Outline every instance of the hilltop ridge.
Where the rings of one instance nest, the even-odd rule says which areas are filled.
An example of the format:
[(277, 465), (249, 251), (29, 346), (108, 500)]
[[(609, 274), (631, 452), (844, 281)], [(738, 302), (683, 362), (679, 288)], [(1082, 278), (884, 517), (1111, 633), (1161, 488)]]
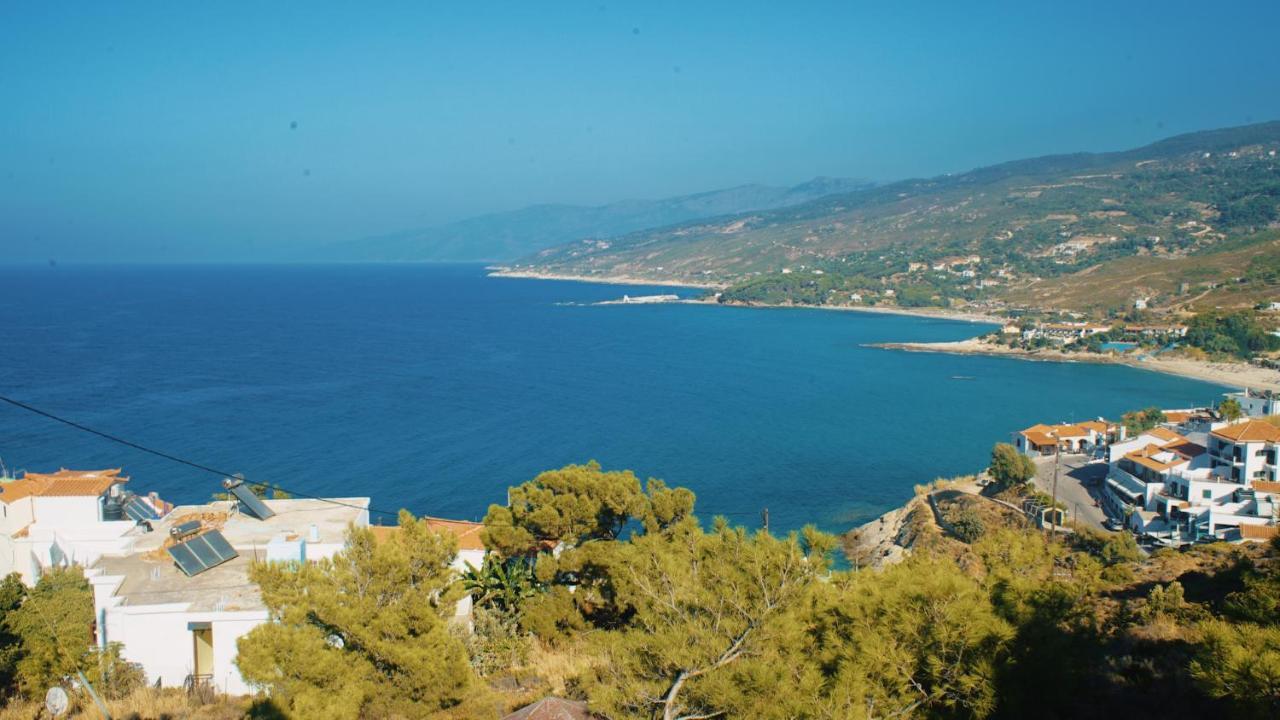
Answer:
[[(782, 208), (727, 214), (608, 238), (579, 240), (533, 253), (508, 267), (526, 273), (698, 282), (726, 287), (727, 301), (810, 305), (891, 304), (906, 306), (1049, 307), (1100, 312), (1129, 306), (1141, 298), (1154, 307), (1195, 295), (1205, 304), (1246, 305), (1280, 297), (1280, 284), (1264, 280), (1246, 288), (1226, 287), (1250, 265), (1279, 264), (1280, 176), (1280, 121), (1178, 135), (1134, 149), (1099, 153), (1074, 153), (1016, 160), (952, 175), (907, 180), (857, 189)], [(1087, 296), (1071, 292), (1079, 279), (1095, 279)], [(1146, 258), (1143, 273), (1132, 273), (1132, 258)]]
[(842, 193), (871, 186), (868, 181), (844, 178), (819, 177), (787, 188), (750, 183), (729, 188), (652, 200), (629, 199), (597, 206), (562, 204), (539, 204), (512, 211), (487, 214), (435, 227), (417, 229), (336, 244), (323, 250), (320, 259), (332, 261), (377, 262), (445, 261), (455, 262), (508, 261), (566, 241), (613, 236), (708, 217), (801, 204), (825, 195)]

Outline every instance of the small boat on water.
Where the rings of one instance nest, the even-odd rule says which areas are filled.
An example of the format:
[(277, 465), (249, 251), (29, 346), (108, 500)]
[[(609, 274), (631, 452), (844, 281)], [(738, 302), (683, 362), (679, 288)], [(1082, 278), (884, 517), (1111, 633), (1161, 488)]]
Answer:
[(975, 376), (959, 375), (953, 375), (950, 379), (957, 380), (972, 380), (976, 379)]

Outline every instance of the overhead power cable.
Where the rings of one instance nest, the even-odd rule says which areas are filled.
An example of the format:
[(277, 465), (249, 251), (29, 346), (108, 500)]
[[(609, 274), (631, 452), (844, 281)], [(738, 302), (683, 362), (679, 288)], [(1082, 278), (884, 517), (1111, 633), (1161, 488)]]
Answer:
[[(398, 517), (399, 512), (361, 506), (303, 492), (277, 484), (267, 483), (245, 479), (243, 476), (180, 457), (171, 453), (155, 449), (110, 433), (99, 430), (6, 396), (0, 395), (0, 401), (21, 409), (112, 442), (204, 472), (226, 478), (234, 478), (257, 488), (283, 491), (294, 497), (308, 499), (390, 517)], [(713, 513), (713, 515), (732, 516), (755, 516), (755, 512), (733, 512)], [(418, 517), (430, 520), (449, 520), (449, 519), (423, 515)]]

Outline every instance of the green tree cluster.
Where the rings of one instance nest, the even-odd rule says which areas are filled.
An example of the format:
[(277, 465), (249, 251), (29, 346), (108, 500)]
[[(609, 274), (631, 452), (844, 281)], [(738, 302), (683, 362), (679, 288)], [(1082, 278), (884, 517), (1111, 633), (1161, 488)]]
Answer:
[(993, 446), (991, 457), (991, 463), (988, 471), (993, 480), (1001, 487), (1009, 487), (1026, 483), (1035, 477), (1036, 467), (1033, 461), (1015, 447), (1007, 443), (998, 443)]
[[(594, 658), (574, 671), (564, 689), (613, 720), (723, 718), (1056, 717), (1199, 714), (1273, 717), (1280, 699), (1280, 638), (1276, 633), (1280, 603), (1279, 550), (1234, 574), (1234, 591), (1209, 604), (1203, 588), (1176, 581), (1118, 587), (1114, 569), (1136, 567), (1141, 555), (1128, 537), (1082, 532), (1067, 542), (993, 523), (966, 543), (926, 543), (899, 565), (879, 570), (840, 570), (828, 562), (837, 542), (811, 527), (782, 537), (732, 526), (720, 517), (706, 527), (695, 518), (693, 493), (590, 463), (549, 471), (510, 491), (511, 504), (489, 508), (484, 535), (493, 559), (461, 576), (448, 570), (454, 542), (405, 514), (399, 537), (379, 546), (367, 531), (352, 531), (350, 547), (330, 562), (304, 566), (260, 565), (253, 570), (274, 620), (241, 639), (239, 664), (246, 678), (270, 690), (290, 714), (305, 718), (458, 716), (487, 683), (525, 661), (530, 641)], [(474, 635), (449, 633), (446, 619), (463, 591), (477, 602)], [(1176, 642), (1132, 633), (1148, 625), (1176, 635)]]
[(1231, 312), (1214, 312), (1197, 314), (1188, 324), (1188, 329), (1185, 339), (1188, 344), (1211, 354), (1231, 356), (1243, 359), (1249, 359), (1260, 353), (1280, 350), (1280, 338), (1269, 333), (1259, 314), (1251, 310)]
[(427, 522), (402, 511), (399, 520), (400, 531), (380, 543), (369, 529), (350, 529), (346, 548), (331, 559), (301, 564), (263, 563), (253, 566), (250, 578), (259, 585), (272, 622), (260, 625), (238, 641), (237, 665), (247, 681), (271, 690), (272, 696), (298, 718), (420, 717), (461, 703), (475, 681), (462, 643), (446, 626), (463, 592), (450, 566), (458, 548), (454, 536), (433, 531)]
[(1121, 422), (1130, 436), (1134, 436), (1151, 429), (1166, 421), (1166, 417), (1162, 410), (1156, 407), (1152, 407), (1142, 410), (1137, 410), (1124, 413), (1121, 418)]
[(41, 699), (50, 687), (61, 686), (74, 697), (81, 693), (81, 675), (105, 698), (120, 698), (143, 684), (144, 678), (140, 668), (122, 660), (117, 642), (100, 649), (94, 640), (93, 592), (79, 567), (48, 569), (32, 589), (26, 590), (17, 574), (11, 574), (0, 583), (0, 679), (5, 683), (2, 689), (6, 694), (15, 692), (28, 699)]

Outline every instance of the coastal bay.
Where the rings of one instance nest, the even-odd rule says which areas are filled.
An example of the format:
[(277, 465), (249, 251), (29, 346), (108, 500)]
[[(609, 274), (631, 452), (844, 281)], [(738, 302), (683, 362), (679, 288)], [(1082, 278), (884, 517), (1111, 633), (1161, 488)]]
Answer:
[[(1175, 407), (1212, 402), (1222, 386), (1115, 365), (1013, 362), (999, 357), (884, 352), (868, 343), (963, 341), (989, 325), (875, 312), (806, 312), (682, 303), (595, 306), (621, 296), (674, 293), (689, 300), (697, 290), (490, 278), (480, 265), (388, 265), (384, 266), (34, 267), (0, 269), (10, 291), (0, 302), (0, 315), (27, 343), (0, 365), (0, 383), (20, 399), (256, 479), (332, 496), (371, 495), (381, 507), (476, 520), (512, 486), (546, 469), (591, 459), (694, 489), (701, 512), (754, 526), (767, 506), (774, 528), (795, 528), (810, 522), (841, 531), (901, 504), (922, 481), (972, 472), (984, 464), (992, 443), (1033, 422), (1084, 419), (1156, 404)], [(217, 490), (206, 479), (165, 462), (75, 436), (39, 420), (0, 413), (0, 457), (12, 468), (119, 467), (172, 502), (198, 502)], [(55, 296), (40, 291), (52, 282), (63, 289)]]

